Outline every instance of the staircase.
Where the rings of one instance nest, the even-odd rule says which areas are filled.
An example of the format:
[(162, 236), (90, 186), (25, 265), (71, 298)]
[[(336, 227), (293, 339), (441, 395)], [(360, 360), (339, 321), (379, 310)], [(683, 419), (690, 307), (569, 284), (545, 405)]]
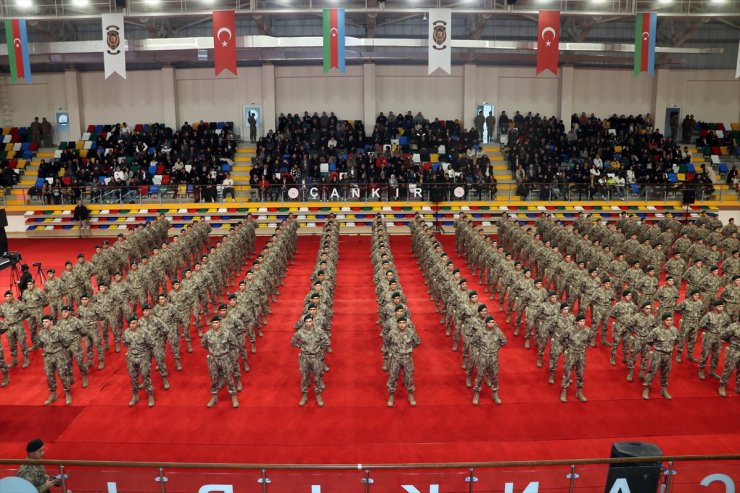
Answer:
[(237, 148), (232, 169), (231, 176), (234, 181), (235, 191), (238, 197), (242, 200), (246, 200), (249, 196), (250, 187), (249, 182), (250, 172), (253, 166), (252, 161), (256, 154), (256, 145), (251, 143), (242, 143)]
[(500, 145), (496, 144), (488, 144), (482, 146), (482, 151), (490, 158), (493, 174), (498, 182), (498, 198), (507, 201), (510, 199), (519, 200), (519, 197), (515, 195), (516, 186), (516, 182), (502, 151)]
[(6, 205), (11, 206), (22, 206), (27, 204), (29, 198), (27, 194), (27, 190), (35, 186), (38, 177), (39, 167), (41, 160), (48, 160), (53, 158), (55, 150), (51, 148), (43, 149), (43, 148), (38, 151), (36, 155), (26, 167), (18, 185), (11, 190), (6, 199)]

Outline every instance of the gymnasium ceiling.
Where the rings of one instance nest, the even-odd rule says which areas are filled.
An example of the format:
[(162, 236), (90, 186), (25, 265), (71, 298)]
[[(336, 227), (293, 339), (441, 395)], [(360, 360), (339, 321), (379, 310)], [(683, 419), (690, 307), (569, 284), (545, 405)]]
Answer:
[[(658, 11), (656, 68), (681, 69), (735, 69), (740, 35), (740, 0), (517, 0), (515, 5), (506, 5), (506, 0), (385, 0), (192, 0), (129, 0), (126, 11), (127, 65), (129, 70), (158, 68), (164, 66), (187, 68), (213, 66), (211, 9), (233, 9), (237, 11), (238, 61), (239, 66), (321, 64), (322, 8), (345, 7), (347, 42), (347, 64), (427, 64), (427, 8), (450, 7), (453, 13), (452, 39), (465, 45), (453, 48), (453, 64), (472, 63), (483, 65), (534, 66), (536, 54), (537, 12), (540, 8), (562, 10), (560, 64), (589, 67), (612, 68), (631, 68), (635, 12)], [(32, 7), (18, 7), (19, 0), (0, 0), (0, 11), (4, 17), (22, 17), (27, 19), (34, 72), (61, 71), (65, 69), (102, 70), (102, 53), (98, 52), (102, 31), (99, 13), (122, 12), (113, 0), (88, 0), (87, 6), (76, 6), (81, 0), (31, 0)], [(7, 70), (7, 57), (0, 56), (0, 69)], [(4, 44), (0, 44), (0, 55), (8, 53)]]

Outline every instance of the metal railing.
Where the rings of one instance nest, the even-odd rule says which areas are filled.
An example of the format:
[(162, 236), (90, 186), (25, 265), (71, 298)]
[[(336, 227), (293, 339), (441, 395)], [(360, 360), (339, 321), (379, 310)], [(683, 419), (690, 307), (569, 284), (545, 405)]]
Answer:
[(659, 456), (617, 458), (449, 463), (371, 464), (242, 464), (155, 462), (131, 462), (64, 460), (29, 461), (5, 459), (0, 460), (0, 477), (13, 476), (16, 470), (10, 466), (28, 463), (46, 465), (49, 476), (57, 479), (62, 493), (97, 491), (158, 491), (168, 493), (191, 491), (232, 493), (236, 491), (250, 491), (266, 493), (338, 491), (349, 492), (381, 492), (498, 491), (534, 493), (541, 491), (595, 492), (626, 491), (673, 493), (697, 493), (699, 486), (708, 487), (716, 483), (725, 490), (712, 486), (711, 491), (733, 492), (740, 477), (740, 454), (719, 455)]
[(72, 205), (80, 200), (93, 204), (126, 204), (203, 203), (233, 203), (242, 204), (260, 202), (350, 202), (401, 201), (445, 202), (464, 201), (483, 202), (494, 201), (507, 203), (516, 201), (573, 202), (614, 201), (656, 201), (683, 200), (684, 192), (690, 192), (699, 203), (708, 200), (738, 199), (738, 192), (723, 186), (710, 187), (679, 184), (651, 184), (628, 187), (592, 187), (585, 185), (568, 184), (555, 186), (549, 183), (528, 183), (517, 189), (512, 185), (473, 184), (463, 183), (435, 184), (401, 184), (392, 187), (386, 184), (307, 183), (279, 185), (264, 187), (235, 186), (231, 189), (220, 186), (148, 186), (128, 187), (92, 186), (76, 188), (70, 187), (59, 189), (46, 193), (38, 189), (17, 187), (7, 190), (1, 201), (6, 205), (12, 204), (9, 200), (29, 205)]

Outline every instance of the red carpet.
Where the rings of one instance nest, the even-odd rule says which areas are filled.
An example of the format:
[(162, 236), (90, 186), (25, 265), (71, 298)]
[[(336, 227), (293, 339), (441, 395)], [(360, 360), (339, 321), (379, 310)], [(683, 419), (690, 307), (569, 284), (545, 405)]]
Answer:
[[(626, 368), (609, 366), (607, 349), (601, 346), (589, 352), (585, 389), (589, 403), (559, 403), (559, 386), (549, 386), (545, 369), (536, 369), (534, 352), (524, 350), (521, 339), (514, 339), (493, 301), (489, 306), (511, 341), (501, 352), (501, 406), (494, 405), (486, 392), (477, 408), (471, 405), (472, 391), (466, 388), (459, 353), (453, 353), (428, 296), (415, 260), (411, 255), (409, 236), (391, 237), (392, 250), (422, 344), (415, 353), (418, 407), (410, 409), (401, 390), (396, 408), (388, 409), (378, 330), (368, 237), (342, 236), (333, 322), (333, 353), (326, 361), (332, 370), (326, 375), (325, 407), (320, 410), (312, 399), (306, 408), (299, 408), (298, 351), (289, 344), (318, 249), (318, 237), (301, 237), (295, 264), (291, 265), (256, 355), (250, 355), (251, 372), (245, 375), (245, 389), (239, 396), (241, 407), (234, 411), (223, 395), (215, 409), (206, 409), (210, 387), (204, 351), (198, 346), (192, 354), (183, 353), (183, 373), (171, 371), (172, 390), (163, 391), (158, 373), (154, 374), (156, 406), (128, 408), (129, 387), (123, 354), (109, 353), (104, 371), (92, 370), (89, 389), (73, 388), (74, 405), (67, 409), (61, 401), (47, 409), (41, 404), (48, 394), (39, 353), (34, 353), (29, 370), (11, 369), (11, 386), (0, 390), (0, 457), (22, 457), (26, 441), (38, 435), (50, 443), (47, 458), (268, 463), (347, 463), (446, 462), (589, 457), (607, 457), (612, 441), (631, 439), (656, 442), (666, 454), (737, 453), (740, 440), (740, 397), (719, 398), (716, 380), (698, 381), (695, 364), (674, 365), (670, 388), (674, 401), (660, 399), (656, 381), (650, 402), (640, 399), (641, 384), (625, 382)], [(80, 251), (91, 255), (97, 240), (11, 240), (11, 248), (22, 252), (26, 263), (42, 260), (44, 268), (57, 267)], [(454, 238), (443, 237), (446, 250), (477, 288), (462, 260), (454, 255)], [(10, 280), (6, 270), (0, 274), (0, 283)]]

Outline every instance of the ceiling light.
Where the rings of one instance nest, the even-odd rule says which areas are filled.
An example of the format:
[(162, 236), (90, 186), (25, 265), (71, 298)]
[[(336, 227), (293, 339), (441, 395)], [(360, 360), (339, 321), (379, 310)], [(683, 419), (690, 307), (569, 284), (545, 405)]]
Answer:
[(151, 6), (155, 6), (159, 4), (160, 2), (160, 0), (146, 0), (143, 2), (147, 5)]
[(659, 0), (659, 3), (664, 4), (669, 4), (673, 2), (673, 0)]
[(31, 0), (15, 0), (16, 6), (20, 8), (29, 8), (33, 6), (33, 1)]
[(726, 0), (711, 0), (711, 3), (714, 4), (722, 4), (726, 3)]
[(89, 0), (72, 0), (71, 2), (73, 6), (80, 7), (87, 7), (89, 4)]

